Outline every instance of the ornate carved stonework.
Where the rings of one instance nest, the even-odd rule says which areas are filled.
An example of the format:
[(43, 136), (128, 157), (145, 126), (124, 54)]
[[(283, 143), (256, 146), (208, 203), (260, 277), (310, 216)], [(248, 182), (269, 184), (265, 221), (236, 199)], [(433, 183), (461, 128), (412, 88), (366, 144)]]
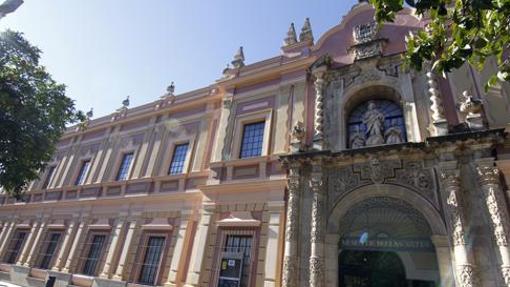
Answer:
[(377, 31), (377, 23), (374, 21), (367, 23), (358, 25), (354, 27), (353, 34), (355, 44), (351, 48), (354, 52), (355, 56), (355, 60), (358, 60), (372, 57), (381, 55), (384, 41), (383, 39), (376, 39)]
[(324, 272), (325, 274), (324, 258), (320, 257), (312, 257), (314, 256), (310, 257), (310, 282), (309, 282), (311, 287), (320, 287), (325, 286), (324, 283), (325, 279)]
[(449, 216), (450, 225), (452, 230), (452, 234), (451, 234), (454, 245), (466, 245), (465, 222), (463, 212), (463, 208), (460, 199), (462, 198), (459, 193), (460, 193), (460, 182), (459, 175), (458, 171), (454, 170), (443, 170), (441, 173), (441, 177), (443, 188), (444, 197), (446, 200), (446, 204), (447, 212)]
[(285, 256), (283, 260), (283, 269), (284, 271), (282, 275), (282, 286), (285, 287), (296, 287), (297, 285), (298, 272), (297, 271), (297, 262), (295, 257)]
[(321, 147), (324, 139), (323, 131), (324, 113), (324, 96), (323, 94), (326, 83), (324, 79), (324, 73), (320, 72), (316, 74), (315, 87), (316, 91), (315, 106), (314, 129), (314, 142), (317, 142)]
[(475, 270), (473, 266), (469, 265), (458, 266), (458, 281), (460, 285), (460, 287), (474, 287), (479, 285), (477, 283), (476, 285), (475, 276)]

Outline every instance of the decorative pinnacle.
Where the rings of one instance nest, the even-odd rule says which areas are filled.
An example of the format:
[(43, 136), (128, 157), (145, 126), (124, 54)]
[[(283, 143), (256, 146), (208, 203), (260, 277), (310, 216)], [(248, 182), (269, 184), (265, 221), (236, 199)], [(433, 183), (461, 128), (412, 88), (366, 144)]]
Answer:
[(174, 95), (175, 90), (175, 86), (173, 80), (170, 85), (167, 87), (166, 92), (167, 90), (167, 95), (172, 96)]
[(285, 39), (284, 40), (284, 45), (287, 46), (297, 43), (297, 37), (294, 24), (292, 22), (287, 33), (287, 35)]
[(86, 114), (87, 119), (89, 119), (93, 117), (93, 108), (91, 108)]
[(309, 18), (306, 18), (303, 26), (301, 30), (300, 36), (299, 38), (300, 42), (308, 41), (312, 41), (313, 43), (313, 35), (310, 20)]
[(126, 99), (122, 101), (122, 105), (125, 109), (126, 108), (130, 105), (129, 97), (128, 95)]
[(245, 61), (244, 53), (242, 45), (238, 50), (234, 57), (234, 60), (231, 62), (235, 69), (236, 68), (240, 68), (244, 66), (244, 59)]

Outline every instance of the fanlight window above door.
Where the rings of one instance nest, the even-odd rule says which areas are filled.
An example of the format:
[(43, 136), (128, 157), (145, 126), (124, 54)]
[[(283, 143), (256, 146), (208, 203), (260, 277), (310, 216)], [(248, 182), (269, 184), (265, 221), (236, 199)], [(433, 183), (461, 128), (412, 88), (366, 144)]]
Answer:
[(371, 146), (387, 144), (397, 144), (407, 141), (405, 127), (405, 123), (401, 107), (397, 104), (389, 100), (371, 100), (362, 103), (354, 108), (351, 112), (347, 122), (348, 134), (348, 146), (351, 148), (359, 148), (367, 146)]

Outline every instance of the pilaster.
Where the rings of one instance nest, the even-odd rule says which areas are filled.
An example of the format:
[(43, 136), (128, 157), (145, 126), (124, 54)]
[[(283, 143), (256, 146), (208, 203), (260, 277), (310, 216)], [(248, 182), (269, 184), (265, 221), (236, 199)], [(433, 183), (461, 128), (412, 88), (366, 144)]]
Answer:
[(40, 245), (41, 241), (45, 234), (47, 229), (47, 218), (43, 218), (39, 227), (35, 238), (33, 242), (30, 247), (29, 252), (23, 265), (27, 267), (35, 265), (34, 264), (34, 262), (37, 257), (39, 248), (40, 250)]
[(324, 203), (324, 190), (322, 166), (322, 161), (314, 161), (312, 164), (312, 170), (310, 184), (312, 194), (311, 229), (311, 248), (309, 265), (310, 279), (309, 286), (314, 287), (321, 287), (325, 286), (325, 276), (324, 247), (325, 239), (324, 216), (323, 212), (325, 208)]
[(500, 173), (498, 168), (494, 165), (494, 161), (491, 159), (481, 159), (476, 162), (476, 169), (479, 187), (483, 195), (483, 198), (489, 218), (495, 244), (498, 248), (501, 277), (505, 285), (506, 286), (510, 286), (510, 254), (508, 236), (510, 231), (509, 224), (509, 218), (508, 209), (500, 182)]
[(116, 224), (114, 228), (112, 229), (110, 237), (111, 237), (111, 242), (108, 251), (103, 269), (99, 277), (104, 278), (109, 278), (110, 273), (113, 271), (113, 263), (114, 255), (115, 255), (118, 248), (119, 240), (123, 227), (124, 228), (126, 219), (121, 217), (122, 218), (118, 219)]
[(190, 224), (192, 220), (192, 214), (193, 214), (191, 210), (186, 210), (181, 212), (181, 216), (179, 228), (177, 232), (177, 240), (175, 245), (167, 281), (164, 285), (166, 287), (171, 287), (178, 286), (181, 282), (182, 274), (184, 274), (184, 269), (187, 247), (185, 242), (193, 239), (188, 237), (191, 233), (192, 224)]
[(86, 222), (82, 221), (79, 225), (73, 240), (65, 265), (61, 271), (69, 273), (71, 268), (72, 263), (76, 255), (76, 254), (80, 240), (81, 240), (82, 234), (86, 226)]
[(135, 231), (138, 226), (138, 222), (136, 219), (132, 219), (129, 223), (129, 224), (124, 242), (119, 259), (119, 260), (115, 273), (112, 278), (116, 280), (122, 281), (127, 261), (128, 254), (131, 247), (132, 241), (134, 236), (133, 236)]
[(62, 244), (57, 256), (54, 266), (52, 268), (53, 271), (58, 271), (64, 266), (62, 266), (65, 262), (65, 257), (68, 252), (69, 247), (71, 243), (72, 239), (71, 239), (77, 225), (78, 225), (78, 219), (74, 219), (69, 222), (69, 223), (65, 231), (65, 232)]

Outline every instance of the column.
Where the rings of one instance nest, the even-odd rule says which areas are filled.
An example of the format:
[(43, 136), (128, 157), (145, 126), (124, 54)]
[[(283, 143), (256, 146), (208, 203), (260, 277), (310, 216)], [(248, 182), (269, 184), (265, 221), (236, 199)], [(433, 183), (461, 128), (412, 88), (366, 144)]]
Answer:
[(14, 230), (16, 225), (16, 221), (14, 219), (6, 231), (3, 239), (0, 243), (0, 257), (4, 257), (3, 256), (7, 248), (7, 246), (10, 240), (10, 238)]
[(113, 274), (113, 279), (121, 281), (123, 280), (123, 277), (124, 269), (126, 265), (129, 251), (135, 230), (136, 230), (138, 223), (136, 220), (132, 220), (129, 224), (129, 225), (124, 242), (119, 260), (119, 262), (114, 275)]
[(81, 222), (77, 230), (70, 250), (64, 267), (62, 270), (64, 272), (69, 272), (71, 267), (72, 262), (76, 254), (75, 254), (78, 248), (78, 245), (81, 239), (82, 233), (86, 225), (86, 223), (85, 222)]
[(312, 170), (310, 183), (311, 191), (313, 194), (311, 216), (311, 233), (310, 239), (311, 243), (309, 267), (310, 278), (309, 287), (323, 287), (325, 280), (324, 249), (325, 238), (324, 237), (325, 233), (324, 228), (324, 217), (323, 213), (324, 209), (324, 190), (323, 185), (322, 162), (318, 160), (313, 162), (312, 163)]
[(268, 207), (269, 219), (268, 230), (265, 259), (265, 270), (264, 287), (273, 287), (278, 286), (278, 265), (281, 252), (279, 248), (279, 242), (281, 234), (282, 214), (284, 207), (284, 202), (269, 202)]
[(447, 126), (448, 124), (444, 114), (444, 109), (442, 103), (441, 95), (438, 86), (436, 76), (433, 72), (427, 72), (426, 74), (428, 86), (428, 90), (431, 104), (430, 108), (432, 121), (431, 125), (432, 135), (435, 136), (440, 136), (446, 134), (448, 130)]
[(188, 226), (190, 222), (191, 211), (186, 210), (186, 211), (181, 212), (181, 218), (179, 228), (177, 232), (177, 237), (168, 276), (167, 281), (164, 285), (168, 287), (171, 286), (177, 286), (180, 282), (179, 276), (183, 272), (179, 272), (185, 267), (183, 265), (186, 253), (185, 243), (186, 240), (190, 240), (190, 238), (185, 238), (188, 231)]
[(205, 205), (204, 203), (200, 220), (194, 240), (192, 253), (190, 261), (188, 274), (186, 280), (185, 286), (199, 286), (200, 275), (205, 254), (206, 250), (207, 236), (209, 231), (209, 227), (214, 213), (215, 204), (211, 204)]
[(435, 247), (436, 254), (438, 265), (439, 272), (440, 276), (440, 286), (455, 286), (455, 280), (453, 276), (452, 263), (450, 248), (449, 244), (448, 237), (443, 235), (432, 235), (431, 239)]
[(322, 150), (324, 147), (323, 122), (324, 118), (324, 97), (323, 93), (324, 93), (325, 82), (324, 77), (325, 73), (321, 70), (313, 73), (316, 79), (314, 83), (316, 92), (315, 102), (314, 117), (314, 126), (313, 147), (318, 150)]
[(24, 265), (26, 257), (28, 256), (28, 252), (29, 252), (32, 246), (32, 243), (35, 237), (38, 232), (38, 227), (39, 229), (40, 222), (36, 221), (34, 221), (32, 225), (32, 227), (29, 233), (28, 237), (25, 242), (16, 264), (19, 265)]
[(46, 219), (43, 219), (37, 232), (37, 234), (31, 246), (30, 252), (27, 257), (25, 261), (24, 266), (31, 266), (33, 265), (33, 261), (37, 258), (40, 243), (45, 233), (47, 225)]
[(301, 162), (293, 162), (289, 164), (288, 185), (288, 199), (286, 215), (285, 245), (284, 250), (282, 282), (282, 287), (297, 287), (298, 283), (298, 243), (299, 221), (300, 197), (301, 193), (300, 176)]
[(471, 250), (467, 247), (466, 232), (466, 224), (462, 201), (462, 196), (460, 184), (459, 170), (456, 168), (457, 162), (451, 162), (447, 163), (443, 163), (441, 174), (443, 199), (443, 203), (447, 216), (453, 247), (453, 252), (455, 263), (455, 274), (457, 285), (461, 287), (478, 286), (478, 279), (476, 275), (476, 268)]
[(504, 286), (510, 286), (510, 257), (508, 237), (510, 231), (509, 222), (508, 208), (504, 197), (502, 188), (500, 184), (499, 169), (494, 166), (494, 162), (492, 160), (488, 161), (478, 161), (476, 168), (478, 176), (478, 182), (483, 195), (484, 200), (489, 217), (496, 246), (498, 246), (499, 260), (502, 279), (506, 285)]
[(69, 224), (65, 232), (64, 238), (62, 244), (62, 245), (59, 251), (53, 267), (52, 268), (53, 271), (59, 271), (62, 267), (62, 266), (65, 262), (65, 255), (67, 254), (70, 243), (71, 244), (72, 240), (71, 238), (77, 224), (77, 220), (72, 220)]
[(108, 278), (110, 273), (111, 272), (113, 268), (112, 267), (114, 256), (118, 246), (119, 238), (125, 223), (125, 219), (122, 218), (118, 220), (116, 225), (111, 232), (111, 242), (108, 251), (103, 269), (100, 275), (101, 278)]

